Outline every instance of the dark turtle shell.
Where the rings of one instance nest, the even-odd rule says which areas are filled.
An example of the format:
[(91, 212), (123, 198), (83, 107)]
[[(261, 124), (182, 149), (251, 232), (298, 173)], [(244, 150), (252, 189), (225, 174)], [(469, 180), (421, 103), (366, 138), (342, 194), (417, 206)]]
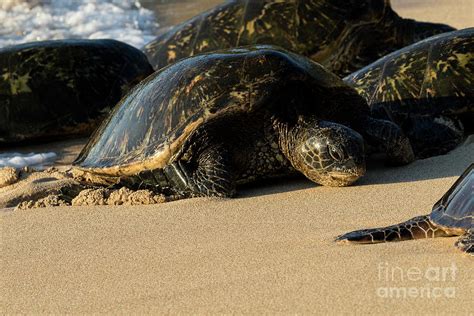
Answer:
[[(304, 57), (273, 47), (261, 47), (257, 46), (216, 52), (188, 58), (162, 69), (139, 84), (118, 104), (109, 118), (96, 132), (77, 159), (75, 164), (98, 173), (115, 175), (131, 174), (144, 169), (161, 168), (173, 161), (173, 157), (193, 135), (195, 131), (209, 120), (239, 113), (246, 113), (249, 120), (267, 116), (269, 124), (271, 116), (296, 124), (300, 115), (313, 115), (319, 118), (348, 124), (368, 115), (368, 106), (356, 92), (344, 84), (342, 80), (319, 65)], [(263, 110), (267, 115), (251, 115)], [(265, 122), (252, 122), (252, 124), (265, 124)]]
[(391, 8), (389, 0), (307, 0), (303, 1), (293, 0), (233, 0), (193, 18), (173, 28), (145, 46), (144, 50), (156, 70), (183, 58), (210, 51), (255, 44), (267, 44), (276, 45), (313, 59), (337, 74), (348, 74), (393, 51), (432, 35), (453, 30), (450, 26), (417, 22), (400, 18)]
[(382, 58), (368, 66), (344, 78), (345, 82), (352, 86), (367, 100), (375, 116), (384, 117), (386, 112), (390, 113), (391, 118), (400, 123), (407, 117), (411, 115), (426, 115), (461, 114), (474, 111), (474, 27), (462, 30), (437, 35), (392, 53)]
[(431, 221), (443, 227), (458, 229), (460, 230), (460, 234), (470, 229), (474, 229), (474, 223), (473, 219), (474, 215), (474, 164), (471, 164), (454, 184), (434, 206), (430, 218)]
[(154, 71), (141, 51), (129, 45), (113, 40), (59, 40), (38, 42), (0, 48), (0, 143), (51, 139), (69, 136), (89, 135), (128, 90)]

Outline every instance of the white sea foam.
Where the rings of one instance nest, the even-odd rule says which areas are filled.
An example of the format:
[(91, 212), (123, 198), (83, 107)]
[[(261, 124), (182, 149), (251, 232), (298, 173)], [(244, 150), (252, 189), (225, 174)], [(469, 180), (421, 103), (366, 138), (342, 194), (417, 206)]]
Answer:
[(0, 47), (33, 41), (70, 38), (85, 38), (89, 39), (110, 38), (125, 42), (136, 47), (140, 47), (155, 38), (154, 32), (158, 26), (155, 19), (154, 13), (150, 10), (143, 8), (138, 0), (0, 0)]
[(0, 168), (5, 167), (10, 167), (21, 168), (27, 166), (38, 167), (40, 168), (52, 162), (57, 159), (57, 154), (53, 152), (47, 152), (45, 153), (31, 153), (27, 154), (15, 153), (4, 153), (0, 154)]

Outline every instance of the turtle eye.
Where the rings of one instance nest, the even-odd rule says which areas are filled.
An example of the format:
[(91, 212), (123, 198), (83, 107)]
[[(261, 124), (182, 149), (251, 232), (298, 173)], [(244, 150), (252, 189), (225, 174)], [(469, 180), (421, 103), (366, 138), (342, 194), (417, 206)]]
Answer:
[(342, 161), (344, 158), (344, 152), (338, 147), (332, 145), (328, 145), (328, 148), (329, 154), (334, 160), (338, 161)]

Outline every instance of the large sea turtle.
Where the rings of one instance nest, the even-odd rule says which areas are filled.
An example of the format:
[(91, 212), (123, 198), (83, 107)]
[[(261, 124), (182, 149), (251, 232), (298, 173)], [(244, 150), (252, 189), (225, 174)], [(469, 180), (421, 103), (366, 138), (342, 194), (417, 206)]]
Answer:
[(30, 43), (0, 48), (0, 144), (24, 141), (43, 140), (69, 136), (89, 135), (128, 90), (154, 71), (141, 50), (114, 40), (56, 40)]
[(417, 217), (396, 225), (380, 228), (360, 230), (351, 232), (337, 237), (336, 241), (341, 242), (362, 243), (366, 244), (427, 238), (456, 236), (461, 235), (461, 238), (456, 242), (456, 246), (463, 251), (474, 256), (474, 223), (473, 219), (474, 213), (474, 164), (471, 164), (464, 172), (461, 176), (433, 207), (431, 214)]
[(188, 58), (160, 70), (135, 87), (116, 107), (106, 122), (99, 128), (76, 160), (75, 165), (89, 181), (102, 184), (118, 184), (134, 188), (143, 187), (179, 196), (233, 196), (236, 184), (298, 171), (319, 184), (335, 186), (349, 185), (365, 173), (363, 138), (353, 128), (379, 141), (380, 146), (385, 146), (391, 160), (406, 164), (414, 158), (409, 143), (394, 123), (369, 118), (369, 109), (363, 98), (336, 76), (318, 64), (304, 57), (274, 47), (260, 46), (220, 51)]
[(462, 141), (465, 127), (472, 133), (474, 126), (474, 28), (441, 34), (424, 40), (388, 55), (345, 78), (344, 81), (355, 88), (368, 102), (374, 117), (391, 120), (399, 125), (410, 139), (416, 156), (423, 157), (446, 153)]
[(311, 58), (339, 75), (346, 75), (393, 51), (435, 34), (455, 30), (444, 24), (425, 23), (399, 17), (392, 9), (389, 0), (233, 0), (224, 3), (169, 30), (145, 46), (144, 50), (156, 70), (180, 59), (202, 53), (221, 49), (258, 44), (272, 44)]

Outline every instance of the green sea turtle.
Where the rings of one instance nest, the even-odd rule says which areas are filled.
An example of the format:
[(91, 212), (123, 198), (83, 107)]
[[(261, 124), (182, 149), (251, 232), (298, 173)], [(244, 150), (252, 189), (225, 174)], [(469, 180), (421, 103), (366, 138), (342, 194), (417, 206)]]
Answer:
[(45, 140), (69, 136), (89, 135), (112, 108), (130, 88), (154, 71), (141, 50), (114, 40), (56, 40), (30, 43), (0, 48), (0, 144), (13, 143), (25, 141)]
[(95, 133), (75, 162), (76, 169), (82, 171), (84, 178), (94, 183), (123, 185), (133, 188), (145, 188), (181, 197), (202, 196), (233, 196), (236, 185), (258, 179), (300, 172), (313, 181), (323, 185), (342, 186), (351, 184), (365, 173), (363, 139), (357, 130), (373, 139), (379, 139), (381, 146), (385, 146), (390, 158), (404, 164), (414, 159), (409, 144), (396, 125), (388, 121), (371, 119), (366, 101), (339, 78), (318, 64), (306, 58), (275, 47), (258, 46), (226, 50), (187, 58), (160, 70), (135, 87), (116, 107), (110, 116)]
[(399, 17), (392, 9), (389, 0), (241, 0), (233, 0), (216, 7), (173, 28), (145, 46), (144, 50), (156, 70), (183, 58), (206, 52), (222, 49), (257, 44), (266, 44), (277, 45), (291, 51), (311, 58), (339, 75), (346, 75), (393, 51), (435, 34), (455, 30), (451, 27), (443, 24), (425, 23)]
[(366, 244), (427, 238), (457, 236), (461, 235), (460, 239), (456, 242), (456, 246), (463, 251), (474, 256), (474, 223), (473, 219), (474, 213), (474, 164), (471, 164), (464, 172), (461, 176), (433, 207), (430, 215), (419, 216), (405, 222), (396, 225), (380, 228), (360, 230), (351, 232), (337, 237), (336, 241), (341, 242), (362, 243)]
[(474, 127), (474, 28), (462, 30), (441, 34), (424, 40), (388, 55), (345, 78), (344, 81), (355, 88), (368, 102), (374, 117), (391, 120), (399, 125), (410, 139), (416, 156), (421, 157), (443, 154), (452, 149), (460, 143), (464, 136), (464, 125), (470, 133)]

